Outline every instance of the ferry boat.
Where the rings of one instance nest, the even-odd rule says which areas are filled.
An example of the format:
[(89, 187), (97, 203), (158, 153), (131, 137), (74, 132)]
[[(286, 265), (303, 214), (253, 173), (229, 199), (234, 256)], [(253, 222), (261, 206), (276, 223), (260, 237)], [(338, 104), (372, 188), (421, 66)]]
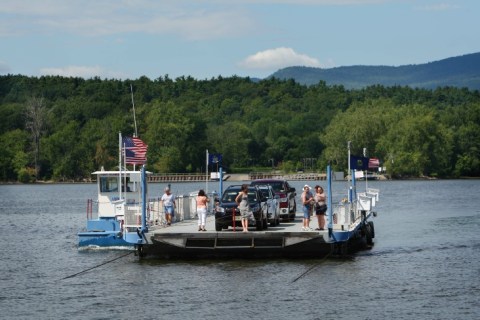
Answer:
[[(96, 176), (97, 186), (97, 200), (89, 199), (87, 203), (87, 217), (86, 230), (78, 233), (79, 242), (78, 243), (79, 247), (133, 247), (133, 244), (124, 240), (123, 231), (126, 225), (134, 223), (136, 225), (141, 224), (142, 212), (142, 207), (146, 205), (147, 186), (146, 181), (146, 172), (142, 177), (142, 171), (135, 170), (135, 164), (146, 163), (146, 154), (147, 146), (138, 138), (123, 137), (119, 132), (119, 171), (105, 171), (102, 166), (102, 170), (91, 173)], [(127, 164), (134, 164), (134, 170), (131, 171), (127, 170)], [(126, 221), (126, 216), (134, 221)], [(97, 209), (94, 213), (94, 205)]]
[[(145, 190), (141, 183), (141, 171), (107, 171), (101, 170), (91, 173), (96, 176), (97, 184), (97, 191), (98, 195), (96, 200), (89, 199), (87, 203), (87, 218), (86, 231), (78, 233), (80, 247), (88, 246), (105, 247), (115, 247), (134, 246), (123, 239), (123, 230), (125, 222), (125, 216), (132, 216), (140, 222), (142, 212), (141, 206), (142, 192)], [(96, 212), (92, 209), (97, 206)]]
[[(327, 166), (327, 194), (328, 198), (327, 225), (327, 230), (302, 230), (301, 216), (297, 216), (295, 220), (262, 230), (245, 233), (231, 227), (220, 231), (215, 230), (213, 215), (207, 217), (206, 232), (199, 232), (196, 219), (185, 219), (169, 227), (156, 226), (147, 224), (147, 207), (142, 207), (142, 219), (138, 219), (132, 212), (125, 212), (125, 221), (130, 221), (124, 225), (123, 239), (134, 246), (139, 257), (154, 257), (166, 259), (239, 258), (268, 258), (272, 257), (291, 258), (320, 258), (332, 254), (338, 254), (343, 255), (360, 249), (372, 247), (375, 235), (373, 223), (370, 219), (376, 215), (375, 207), (379, 199), (379, 190), (366, 187), (363, 192), (357, 192), (356, 180), (352, 179), (347, 198), (336, 203), (332, 202), (332, 174), (330, 166)], [(141, 180), (145, 180), (143, 172)], [(146, 203), (145, 195), (142, 202)]]

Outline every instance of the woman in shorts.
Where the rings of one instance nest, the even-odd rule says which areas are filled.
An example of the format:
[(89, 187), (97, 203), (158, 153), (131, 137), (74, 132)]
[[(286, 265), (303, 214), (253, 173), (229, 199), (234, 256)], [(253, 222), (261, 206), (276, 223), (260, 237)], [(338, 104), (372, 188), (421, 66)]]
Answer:
[(248, 202), (248, 186), (247, 184), (243, 184), (240, 191), (235, 200), (235, 201), (238, 205), (239, 210), (240, 210), (242, 226), (243, 230), (244, 233), (248, 232), (248, 219), (250, 215), (250, 210)]
[(317, 217), (318, 223), (318, 228), (315, 229), (319, 231), (324, 230), (325, 226), (325, 216), (327, 208), (326, 201), (326, 196), (324, 190), (321, 186), (317, 185), (315, 188), (316, 193), (315, 194), (315, 212)]
[(302, 203), (303, 219), (303, 225), (302, 230), (305, 231), (309, 231), (314, 230), (309, 227), (311, 210), (312, 210), (312, 206), (314, 202), (313, 196), (308, 185), (304, 185), (304, 190), (301, 196)]

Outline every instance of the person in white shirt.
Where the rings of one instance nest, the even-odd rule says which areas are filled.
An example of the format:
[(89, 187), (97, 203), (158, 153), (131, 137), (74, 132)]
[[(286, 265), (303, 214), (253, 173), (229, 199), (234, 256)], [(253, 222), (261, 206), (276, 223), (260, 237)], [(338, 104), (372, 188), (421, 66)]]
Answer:
[(169, 187), (164, 188), (165, 192), (162, 196), (161, 199), (164, 208), (165, 216), (167, 223), (168, 226), (170, 226), (175, 213), (176, 204), (175, 203), (175, 195), (172, 194)]

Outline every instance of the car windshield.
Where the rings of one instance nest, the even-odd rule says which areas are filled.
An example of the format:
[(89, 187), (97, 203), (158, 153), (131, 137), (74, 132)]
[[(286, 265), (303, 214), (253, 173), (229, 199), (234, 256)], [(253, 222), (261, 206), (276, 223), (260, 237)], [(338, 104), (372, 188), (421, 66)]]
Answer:
[(226, 190), (223, 195), (222, 200), (223, 203), (228, 202), (235, 202), (235, 199), (238, 194), (240, 190), (241, 189), (228, 189), (230, 190)]
[[(239, 188), (233, 188), (225, 191), (222, 197), (222, 203), (235, 202), (235, 199), (238, 194), (239, 194), (240, 190)], [(255, 202), (257, 201), (256, 196), (256, 194), (255, 190), (253, 190), (249, 189), (248, 194), (248, 201), (251, 202)]]
[(280, 182), (276, 183), (272, 183), (270, 184), (275, 192), (283, 192), (288, 191), (284, 189), (284, 184)]
[(270, 198), (270, 193), (269, 195), (268, 188), (266, 187), (260, 187), (260, 191), (262, 195), (263, 196), (267, 198)]

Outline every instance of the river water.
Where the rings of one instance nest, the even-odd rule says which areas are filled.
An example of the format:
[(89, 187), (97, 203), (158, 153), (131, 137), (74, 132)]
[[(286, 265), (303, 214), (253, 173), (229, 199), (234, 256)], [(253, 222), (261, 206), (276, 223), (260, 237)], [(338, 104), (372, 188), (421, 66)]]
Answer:
[[(90, 184), (52, 185), (0, 185), (0, 319), (9, 319), (288, 319), (478, 319), (480, 312), (480, 203), (478, 195), (480, 180), (443, 180), (439, 181), (371, 181), (368, 186), (381, 189), (378, 217), (374, 219), (376, 236), (374, 248), (343, 259), (333, 258), (318, 260), (203, 261), (189, 262), (181, 261), (139, 260), (127, 251), (78, 250), (76, 233), (85, 227), (86, 198), (96, 198), (96, 187)], [(172, 191), (182, 194), (201, 188), (218, 189), (218, 184), (172, 183)], [(346, 194), (345, 182), (334, 182), (334, 197), (335, 202)], [(159, 195), (165, 185), (153, 184), (149, 194)], [(291, 182), (300, 191), (305, 182)]]

